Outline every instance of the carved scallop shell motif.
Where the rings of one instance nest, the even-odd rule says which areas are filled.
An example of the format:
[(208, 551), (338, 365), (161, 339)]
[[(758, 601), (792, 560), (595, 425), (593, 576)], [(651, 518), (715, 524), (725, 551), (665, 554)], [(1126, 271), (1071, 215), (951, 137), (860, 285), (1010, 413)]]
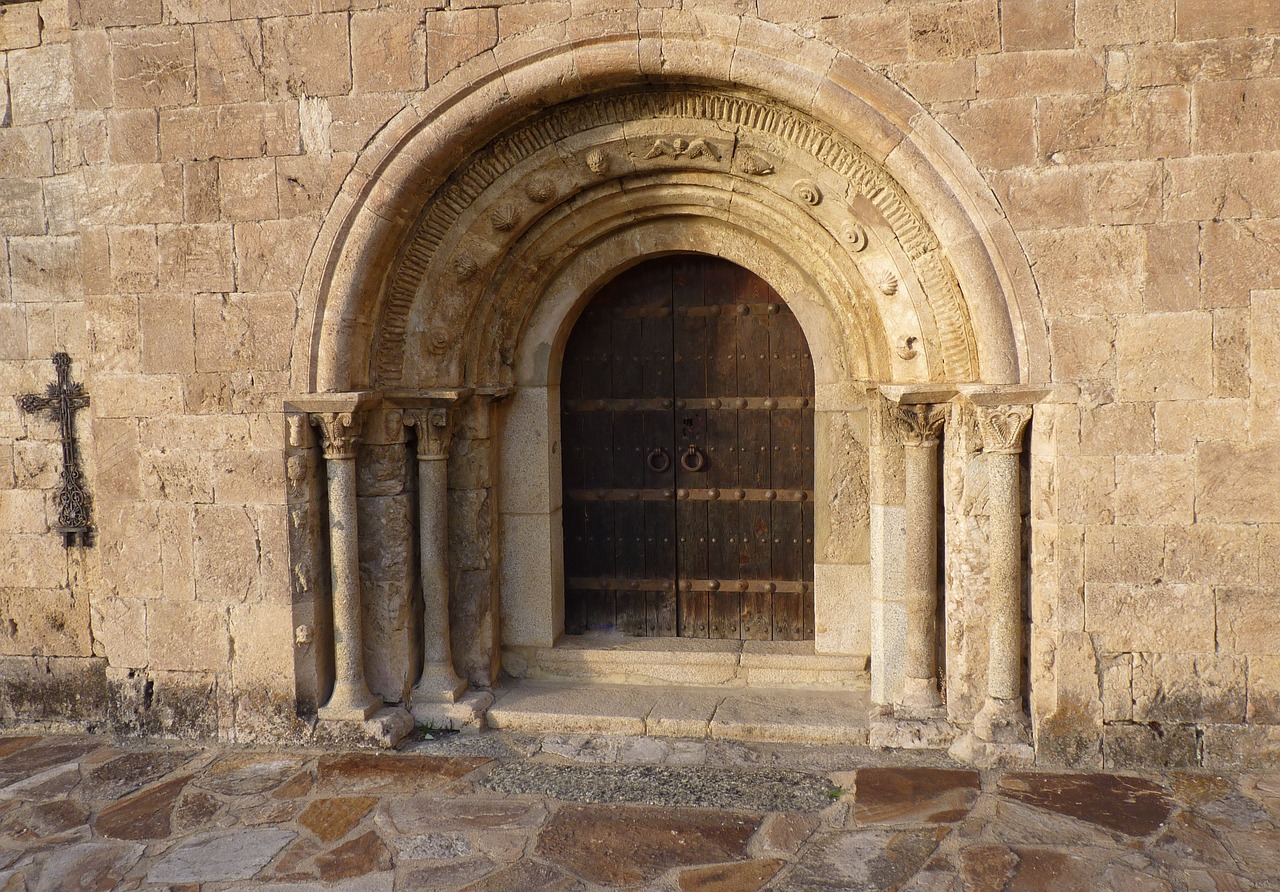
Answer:
[(607, 154), (598, 147), (589, 151), (585, 158), (585, 164), (591, 171), (597, 174), (602, 174), (609, 168), (609, 159)]
[(502, 232), (508, 232), (514, 229), (520, 222), (520, 216), (516, 206), (508, 201), (500, 204), (491, 211), (490, 220), (492, 227), (496, 230)]
[(459, 281), (464, 281), (475, 275), (479, 268), (478, 263), (471, 257), (467, 255), (460, 255), (454, 260), (453, 265), (454, 274)]
[(897, 277), (892, 272), (886, 272), (879, 281), (877, 286), (882, 293), (887, 296), (893, 296), (898, 291), (899, 285)]
[(741, 152), (737, 158), (737, 165), (740, 170), (752, 176), (766, 176), (775, 172), (774, 166), (762, 158), (750, 152)]
[(795, 183), (792, 191), (795, 198), (799, 201), (810, 206), (817, 206), (822, 202), (823, 196), (822, 192), (818, 185), (810, 180), (801, 179)]
[(556, 197), (556, 188), (554, 183), (546, 177), (538, 177), (529, 181), (525, 187), (525, 194), (533, 203), (544, 204)]
[(862, 252), (868, 246), (868, 236), (865, 228), (855, 221), (848, 221), (841, 227), (840, 237), (853, 252)]

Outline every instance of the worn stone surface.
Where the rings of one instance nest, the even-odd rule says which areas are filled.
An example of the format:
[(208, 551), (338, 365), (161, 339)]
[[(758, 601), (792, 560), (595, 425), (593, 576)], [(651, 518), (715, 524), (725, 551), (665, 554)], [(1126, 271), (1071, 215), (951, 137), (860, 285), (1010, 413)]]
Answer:
[[(558, 811), (538, 837), (538, 853), (594, 882), (613, 885), (630, 885), (654, 879), (666, 869), (675, 865), (744, 859), (746, 843), (758, 826), (758, 820), (744, 814), (706, 810), (688, 811), (628, 807), (566, 806)], [(673, 851), (668, 844), (673, 837), (681, 840), (680, 848)]]
[(900, 769), (862, 769), (857, 773), (853, 817), (861, 823), (949, 823), (962, 820), (977, 797), (979, 786), (978, 772), (904, 768)]
[(1159, 785), (1146, 780), (1115, 775), (1034, 775), (1011, 772), (1000, 784), (1000, 795), (1093, 823), (1114, 831), (1134, 836), (1146, 836), (1158, 829), (1170, 816), (1174, 803)]

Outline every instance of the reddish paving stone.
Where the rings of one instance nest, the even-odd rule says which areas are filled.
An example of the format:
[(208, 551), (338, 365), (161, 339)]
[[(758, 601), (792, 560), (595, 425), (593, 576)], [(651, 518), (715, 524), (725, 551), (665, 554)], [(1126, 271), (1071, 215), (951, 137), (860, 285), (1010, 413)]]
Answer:
[(853, 817), (861, 823), (951, 823), (964, 819), (977, 798), (980, 787), (980, 776), (976, 771), (923, 768), (864, 768), (857, 772)]
[(756, 842), (762, 853), (789, 856), (794, 855), (810, 837), (820, 824), (820, 819), (817, 815), (799, 814), (776, 814), (767, 817), (756, 837)]
[(65, 846), (52, 853), (42, 867), (37, 892), (53, 891), (66, 892), (110, 892), (118, 887), (125, 874), (137, 863), (144, 850), (143, 845), (97, 841)]
[(1011, 772), (1003, 777), (999, 785), (999, 795), (1132, 836), (1146, 836), (1161, 827), (1167, 820), (1175, 804), (1159, 785), (1145, 779), (1107, 774), (1047, 774), (1023, 772)]
[(179, 797), (191, 778), (189, 774), (168, 781), (134, 794), (103, 809), (93, 821), (93, 829), (100, 835), (110, 838), (126, 840), (143, 840), (162, 839), (168, 837), (172, 831), (172, 816)]
[(203, 791), (188, 789), (182, 796), (173, 814), (174, 828), (180, 831), (187, 831), (207, 828), (224, 806), (218, 799)]
[(1229, 844), (1236, 854), (1241, 865), (1245, 868), (1244, 872), (1259, 879), (1274, 880), (1280, 876), (1280, 832), (1270, 831), (1230, 831), (1225, 834)]
[(789, 890), (821, 890), (830, 892), (867, 889), (884, 890), (897, 889), (910, 877), (917, 873), (933, 854), (939, 842), (950, 831), (946, 828), (937, 827), (921, 830), (861, 829), (824, 835), (806, 847), (786, 878), (785, 888)]
[(1235, 862), (1210, 825), (1190, 812), (1181, 812), (1173, 817), (1165, 828), (1154, 841), (1143, 849), (1145, 853), (1190, 866), (1234, 869)]
[(679, 889), (683, 892), (756, 892), (775, 876), (785, 863), (781, 860), (764, 860), (683, 870), (679, 876)]
[(543, 892), (584, 892), (587, 887), (580, 881), (551, 866), (532, 861), (521, 861), (464, 888), (463, 892)]
[(300, 805), (293, 801), (270, 800), (248, 807), (234, 810), (234, 815), (244, 824), (248, 826), (259, 826), (285, 823), (291, 821), (298, 815)]
[(80, 759), (101, 745), (101, 741), (78, 739), (55, 739), (45, 738), (28, 744), (0, 760), (0, 777), (28, 777), (55, 766)]
[(49, 802), (30, 805), (23, 809), (15, 809), (14, 814), (6, 814), (0, 825), (0, 836), (8, 840), (20, 842), (57, 835), (85, 825), (89, 816), (89, 810), (79, 802), (69, 799), (62, 799)]
[[(497, 865), (488, 858), (478, 857), (445, 862), (410, 864), (406, 866), (398, 866), (396, 881), (401, 888), (407, 890), (431, 890), (435, 892), (454, 892), (496, 871)], [(508, 885), (505, 889), (528, 888)]]
[(80, 793), (81, 798), (115, 800), (159, 779), (185, 763), (194, 755), (194, 751), (161, 751), (150, 752), (125, 753), (87, 771), (82, 765), (82, 771), (85, 775)]
[(206, 790), (225, 795), (252, 795), (266, 793), (279, 787), (298, 772), (303, 760), (291, 756), (275, 754), (255, 754), (251, 755), (236, 755), (224, 758), (211, 765), (195, 785)]
[(387, 804), (386, 811), (393, 825), (402, 833), (436, 831), (511, 829), (529, 829), (537, 826), (545, 820), (547, 813), (545, 806), (540, 803), (523, 800), (471, 800), (452, 797), (418, 796), (414, 797), (396, 797)]
[(389, 851), (375, 832), (370, 831), (353, 840), (317, 857), (316, 862), (320, 879), (329, 882), (363, 876), (372, 872), (390, 869), (392, 861)]
[(19, 750), (41, 739), (39, 736), (21, 736), (17, 737), (6, 737), (0, 738), (0, 760)]
[(298, 822), (309, 830), (323, 842), (332, 842), (346, 836), (377, 803), (379, 799), (372, 797), (344, 797), (319, 799), (311, 802), (298, 818)]
[(275, 790), (271, 795), (276, 799), (292, 799), (304, 797), (310, 792), (314, 784), (314, 779), (310, 771), (302, 771)]
[(323, 847), (314, 840), (305, 837), (301, 837), (296, 840), (279, 855), (275, 862), (264, 870), (263, 877), (274, 880), (295, 881), (312, 880), (318, 878), (319, 872), (314, 863), (314, 858), (324, 851)]
[(1050, 850), (1017, 848), (1013, 853), (1017, 861), (1007, 885), (992, 887), (1010, 892), (1091, 892), (1098, 889), (1135, 889), (1130, 885), (1115, 886), (1099, 882), (1099, 870), (1106, 866), (1096, 859), (1076, 854)]
[(978, 890), (1003, 890), (1013, 875), (1018, 865), (1018, 858), (1009, 847), (998, 845), (980, 845), (969, 847), (960, 852), (958, 872), (967, 889)]
[(415, 754), (396, 754), (348, 753), (321, 758), (317, 768), (317, 786), (324, 792), (358, 793), (400, 793), (442, 785), (462, 777), (492, 760), (486, 757), (452, 757)]
[(653, 879), (670, 868), (746, 859), (746, 844), (761, 823), (757, 816), (723, 811), (588, 805), (561, 807), (538, 837), (537, 853), (593, 882), (608, 885), (629, 885)]

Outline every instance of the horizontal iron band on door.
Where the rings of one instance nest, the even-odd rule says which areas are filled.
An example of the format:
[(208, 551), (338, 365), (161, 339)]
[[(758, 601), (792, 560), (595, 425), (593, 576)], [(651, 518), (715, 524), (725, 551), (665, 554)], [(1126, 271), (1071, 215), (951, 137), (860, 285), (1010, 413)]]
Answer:
[(674, 409), (746, 409), (752, 410), (805, 409), (812, 405), (812, 399), (803, 397), (724, 397), (720, 398), (663, 399), (656, 398), (642, 399), (617, 398), (613, 399), (569, 399), (561, 401), (564, 411), (574, 412), (639, 410), (644, 411), (658, 411)]
[(790, 594), (806, 594), (812, 589), (812, 583), (799, 581), (718, 579), (683, 579), (678, 582), (668, 579), (636, 579), (601, 577), (586, 578), (576, 577), (567, 579), (567, 588), (573, 590), (624, 591), (698, 591), (735, 593)]
[[(678, 306), (674, 309), (675, 315), (693, 317), (734, 316), (743, 316), (755, 314), (776, 315), (781, 311), (781, 305), (775, 302), (767, 303), (734, 303), (721, 305), (699, 306)], [(666, 318), (672, 314), (672, 308), (665, 306), (646, 306), (636, 307), (615, 307), (608, 313), (614, 318)]]
[(579, 502), (600, 501), (668, 501), (677, 500), (700, 501), (762, 501), (803, 502), (812, 500), (813, 494), (811, 490), (786, 489), (777, 490), (769, 489), (709, 488), (705, 489), (689, 488), (674, 489), (571, 489), (566, 492), (567, 500)]

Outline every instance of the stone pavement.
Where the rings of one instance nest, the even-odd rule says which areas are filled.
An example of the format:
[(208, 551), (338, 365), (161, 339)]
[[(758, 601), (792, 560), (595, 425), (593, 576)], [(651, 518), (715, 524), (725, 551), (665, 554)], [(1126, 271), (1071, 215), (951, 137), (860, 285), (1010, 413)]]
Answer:
[(968, 770), (932, 756), (887, 755), (861, 747), (551, 734), (539, 736), (500, 731), (417, 740), (395, 753), (264, 748), (88, 736), (0, 736), (0, 892), (83, 890), (350, 890), (354, 892), (648, 889), (687, 892), (750, 892), (754, 890), (1280, 890), (1280, 774), (1223, 777), (1183, 771), (1132, 775)]

